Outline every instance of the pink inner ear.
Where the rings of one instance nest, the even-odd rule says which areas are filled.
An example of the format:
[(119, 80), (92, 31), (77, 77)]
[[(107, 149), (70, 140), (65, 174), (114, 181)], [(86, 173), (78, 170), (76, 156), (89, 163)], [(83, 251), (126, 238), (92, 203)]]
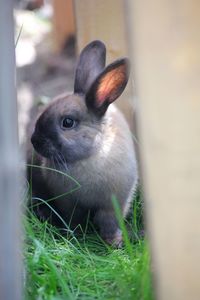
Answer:
[(111, 71), (110, 71), (101, 78), (99, 85), (97, 90), (96, 99), (98, 106), (101, 106), (106, 100), (110, 103), (111, 103), (119, 96), (118, 93), (125, 81), (126, 77), (126, 75), (124, 65), (121, 66)]

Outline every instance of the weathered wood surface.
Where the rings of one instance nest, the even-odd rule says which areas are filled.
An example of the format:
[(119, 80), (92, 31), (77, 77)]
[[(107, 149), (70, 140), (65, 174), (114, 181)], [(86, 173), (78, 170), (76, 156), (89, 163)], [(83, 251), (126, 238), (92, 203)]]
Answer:
[(13, 0), (8, 0), (6, 1), (0, 1), (0, 86), (0, 171), (0, 254), (0, 299), (5, 300), (21, 300), (21, 285), (22, 277), (20, 271), (20, 254), (19, 217), (19, 158), (17, 132), (17, 110), (16, 103), (15, 80), (14, 36), (13, 7)]
[(199, 31), (200, 25), (200, 2), (196, 0), (187, 0), (170, 2), (165, 0), (152, 0), (148, 1), (140, 0), (129, 0), (127, 10), (130, 14), (130, 24), (132, 43), (132, 58), (135, 66), (134, 71), (138, 96), (138, 120), (143, 177), (146, 199), (146, 206), (153, 259), (153, 267), (157, 291), (157, 299), (164, 300), (200, 300), (200, 294), (200, 147), (200, 35)]
[(69, 37), (75, 35), (75, 21), (74, 17), (73, 0), (53, 0), (53, 31), (54, 47), (55, 51), (56, 51), (60, 52), (62, 49), (65, 43)]
[[(75, 7), (76, 25), (77, 35), (78, 53), (88, 43), (93, 40), (98, 39), (102, 40), (106, 44), (107, 50), (107, 64), (121, 57), (127, 56), (128, 52), (128, 45), (126, 27), (125, 20), (126, 22), (126, 17), (124, 13), (124, 0), (103, 0), (99, 1), (89, 0), (75, 0)], [(131, 95), (130, 90), (130, 82), (124, 93), (116, 103), (118, 107), (122, 110), (126, 117), (132, 129), (133, 127), (133, 104)]]

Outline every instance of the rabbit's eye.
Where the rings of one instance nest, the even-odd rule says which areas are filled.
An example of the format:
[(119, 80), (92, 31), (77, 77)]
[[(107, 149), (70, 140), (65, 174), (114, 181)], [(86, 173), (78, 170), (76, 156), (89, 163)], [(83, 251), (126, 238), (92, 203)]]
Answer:
[(65, 129), (71, 129), (75, 127), (77, 122), (71, 117), (66, 117), (64, 118), (63, 119), (61, 125), (62, 128)]

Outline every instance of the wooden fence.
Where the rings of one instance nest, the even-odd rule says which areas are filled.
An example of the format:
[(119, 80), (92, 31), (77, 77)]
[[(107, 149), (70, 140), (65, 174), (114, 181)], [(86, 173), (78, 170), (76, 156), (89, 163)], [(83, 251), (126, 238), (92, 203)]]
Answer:
[(15, 79), (15, 56), (13, 10), (13, 0), (7, 0), (5, 1), (0, 1), (0, 298), (3, 300), (22, 300), (21, 289), (22, 273), (20, 267), (20, 239), (23, 240), (20, 236), (19, 213), (20, 173), (18, 140), (17, 135), (17, 109), (16, 102)]
[(199, 282), (200, 276), (200, 35), (199, 31), (200, 25), (200, 2), (196, 0), (169, 1), (165, 0), (152, 0), (148, 1), (140, 0), (128, 1), (127, 13), (130, 12), (130, 28), (132, 44), (131, 54), (134, 65), (134, 76), (136, 80), (136, 86), (138, 97), (138, 122), (143, 179), (145, 191), (146, 209), (148, 220), (148, 230), (151, 243), (157, 299), (166, 300), (200, 300), (200, 286)]

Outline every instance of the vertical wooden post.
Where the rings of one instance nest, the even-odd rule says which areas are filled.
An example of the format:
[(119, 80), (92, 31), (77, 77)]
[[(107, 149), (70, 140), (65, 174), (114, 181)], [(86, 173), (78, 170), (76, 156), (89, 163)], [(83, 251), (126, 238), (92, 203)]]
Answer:
[(136, 88), (138, 95), (138, 119), (143, 176), (146, 199), (146, 206), (153, 257), (153, 266), (157, 287), (157, 300), (200, 300), (200, 165), (200, 35), (199, 31), (200, 25), (200, 2), (196, 0), (187, 0), (170, 2), (166, 0), (152, 0), (148, 1), (138, 0), (133, 1), (129, 0), (128, 10), (130, 14), (130, 26), (132, 42), (132, 57), (135, 67)]
[(54, 12), (53, 19), (53, 30), (55, 45), (55, 49), (56, 51), (60, 51), (69, 37), (75, 34), (75, 22), (74, 17), (73, 0), (53, 0), (53, 8)]
[(122, 0), (103, 0), (99, 1), (87, 0), (83, 1), (79, 0), (75, 0), (76, 21), (77, 27), (77, 40), (79, 51), (90, 41), (96, 39), (101, 39), (107, 45), (108, 49), (107, 58), (108, 62), (117, 58), (122, 55), (127, 55), (127, 45), (126, 34), (124, 10), (124, 5)]
[[(128, 51), (126, 30), (125, 21), (126, 18), (124, 12), (124, 0), (103, 0), (99, 1), (89, 0), (75, 0), (75, 13), (76, 17), (77, 37), (78, 50), (80, 51), (85, 45), (93, 40), (98, 39), (102, 40), (106, 44), (107, 50), (107, 64), (123, 56), (127, 56)], [(120, 98), (116, 103), (125, 115), (131, 127), (133, 127), (133, 105), (131, 99), (130, 90), (130, 86), (128, 86), (123, 94)]]
[(17, 112), (16, 103), (15, 80), (14, 33), (13, 10), (13, 0), (8, 0), (6, 1), (0, 1), (0, 86), (0, 171), (0, 298), (4, 300), (22, 300), (21, 289), (20, 257), (20, 252), (19, 241), (20, 240), (19, 231), (19, 151), (17, 135)]

